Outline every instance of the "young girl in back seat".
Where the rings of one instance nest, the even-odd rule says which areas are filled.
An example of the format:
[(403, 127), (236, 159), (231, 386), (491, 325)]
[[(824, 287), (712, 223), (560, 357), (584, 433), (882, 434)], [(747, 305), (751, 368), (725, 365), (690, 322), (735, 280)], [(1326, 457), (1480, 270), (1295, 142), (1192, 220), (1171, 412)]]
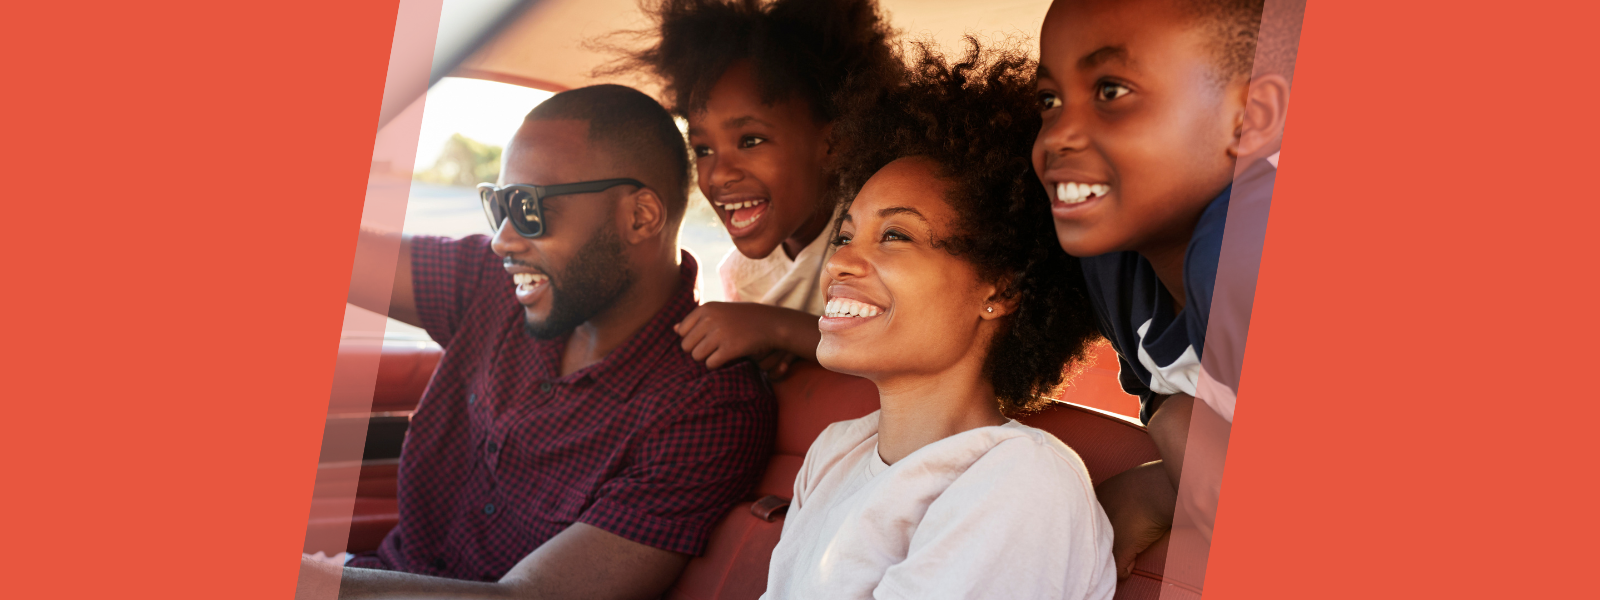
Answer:
[(834, 100), (848, 84), (859, 95), (892, 85), (903, 69), (889, 46), (891, 34), (872, 0), (666, 0), (646, 10), (659, 24), (657, 43), (624, 59), (618, 69), (644, 69), (662, 78), (671, 109), (688, 122), (699, 188), (712, 205), (736, 246), (718, 265), (727, 302), (708, 302), (676, 326), (683, 348), (711, 368), (748, 356), (774, 377), (781, 377), (795, 358), (814, 359), (818, 340), (817, 319), (824, 309), (823, 265), (831, 250), (827, 242), (837, 203), (826, 173), (836, 150), (831, 127), (838, 113)]

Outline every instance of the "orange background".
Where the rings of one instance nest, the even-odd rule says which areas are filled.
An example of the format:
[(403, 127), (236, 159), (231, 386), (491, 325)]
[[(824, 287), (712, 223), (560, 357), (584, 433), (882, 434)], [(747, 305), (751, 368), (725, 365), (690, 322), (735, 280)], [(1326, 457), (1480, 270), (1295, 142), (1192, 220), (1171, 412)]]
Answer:
[[(290, 598), (293, 588), (397, 3), (393, 0), (289, 1), (247, 4), (188, 1), (9, 6), (0, 41), (5, 57), (5, 282), (5, 529), (0, 597)], [(1597, 134), (1594, 12), (1580, 4), (1413, 3), (1314, 0), (1307, 12), (1288, 133), (1264, 258), (1207, 590), (1207, 598), (1572, 597), (1591, 591), (1595, 496), (1594, 287), (1597, 199), (1590, 163)]]

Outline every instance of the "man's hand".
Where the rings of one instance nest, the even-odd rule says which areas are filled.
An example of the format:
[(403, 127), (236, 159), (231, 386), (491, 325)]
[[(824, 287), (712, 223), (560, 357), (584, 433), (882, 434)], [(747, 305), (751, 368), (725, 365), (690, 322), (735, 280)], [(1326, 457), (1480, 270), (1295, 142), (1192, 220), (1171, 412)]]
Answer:
[(342, 563), (336, 564), (320, 552), (315, 556), (302, 554), (302, 558), (295, 596), (295, 600), (337, 600), (342, 574)]
[(1112, 550), (1119, 579), (1131, 576), (1135, 557), (1153, 544), (1171, 529), (1176, 502), (1176, 492), (1161, 461), (1153, 461), (1126, 471), (1101, 483), (1095, 492), (1112, 525), (1114, 537)]
[(494, 599), (545, 600), (642, 600), (660, 597), (676, 580), (690, 560), (688, 556), (640, 544), (583, 523), (575, 523), (533, 551), (496, 582), (455, 580), (393, 571), (339, 567), (307, 555), (303, 557), (296, 600), (372, 599), (395, 600), (457, 600)]
[(710, 368), (715, 369), (741, 358), (749, 357), (774, 379), (781, 378), (796, 358), (814, 358), (816, 344), (820, 335), (816, 327), (816, 317), (799, 311), (753, 303), (710, 302), (697, 308), (673, 328), (683, 339), (682, 348)]

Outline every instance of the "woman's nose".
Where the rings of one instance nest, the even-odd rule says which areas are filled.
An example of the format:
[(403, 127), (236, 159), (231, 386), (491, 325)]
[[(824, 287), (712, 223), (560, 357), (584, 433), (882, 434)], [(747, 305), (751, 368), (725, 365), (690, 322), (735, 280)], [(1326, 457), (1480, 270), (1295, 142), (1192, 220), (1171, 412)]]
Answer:
[(840, 281), (864, 275), (870, 267), (864, 257), (849, 244), (841, 246), (834, 252), (825, 265), (825, 271), (832, 280)]

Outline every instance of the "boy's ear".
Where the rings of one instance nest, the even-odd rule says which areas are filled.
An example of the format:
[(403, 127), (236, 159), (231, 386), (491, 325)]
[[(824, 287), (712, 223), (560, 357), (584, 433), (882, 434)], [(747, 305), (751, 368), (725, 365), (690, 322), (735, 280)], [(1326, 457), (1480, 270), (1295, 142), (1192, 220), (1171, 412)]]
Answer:
[(1248, 93), (1237, 138), (1237, 156), (1244, 160), (1267, 156), (1277, 151), (1283, 135), (1290, 92), (1290, 85), (1285, 77), (1275, 74), (1269, 74), (1251, 78), (1248, 88)]
[(640, 188), (622, 198), (622, 210), (618, 211), (619, 215), (625, 215), (625, 241), (630, 244), (637, 244), (657, 236), (666, 227), (667, 213), (664, 202), (652, 188)]

